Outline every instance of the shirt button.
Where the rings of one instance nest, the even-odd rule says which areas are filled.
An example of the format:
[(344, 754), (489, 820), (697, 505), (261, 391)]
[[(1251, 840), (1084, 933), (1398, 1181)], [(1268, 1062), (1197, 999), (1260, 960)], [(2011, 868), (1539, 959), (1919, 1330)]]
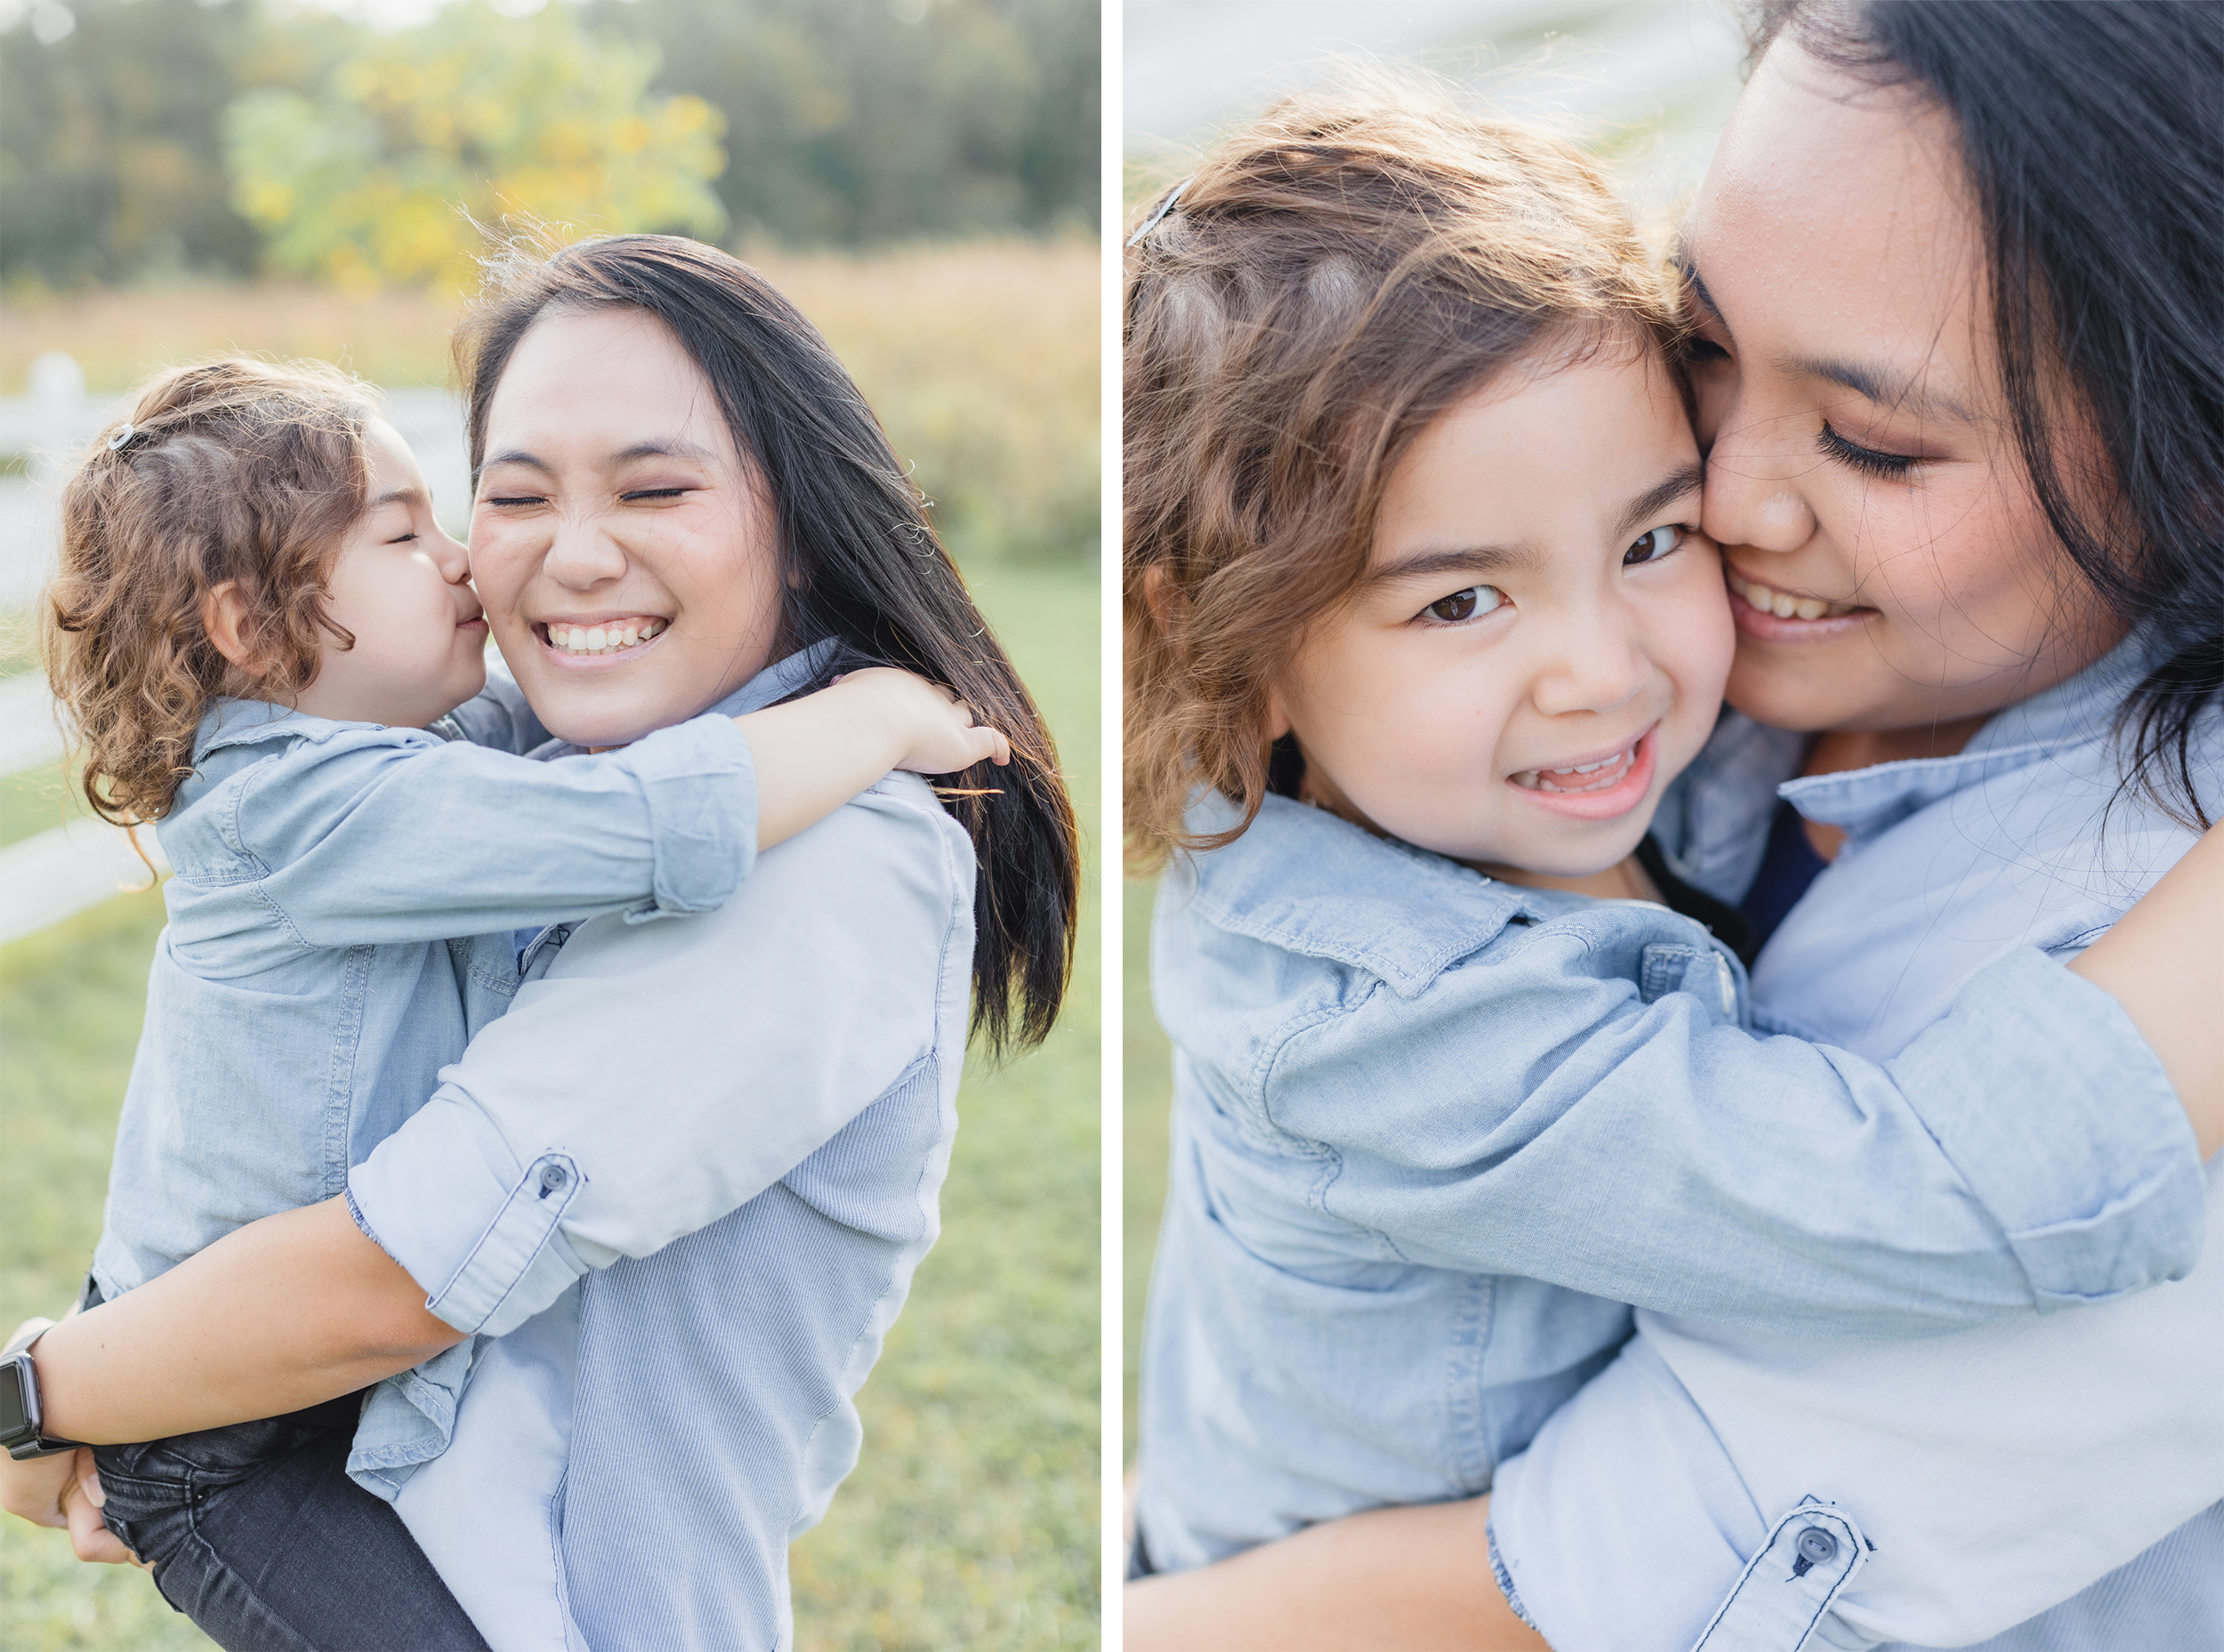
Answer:
[(1819, 1527), (1808, 1527), (1798, 1535), (1795, 1547), (1798, 1554), (1811, 1565), (1825, 1565), (1833, 1559), (1838, 1551), (1838, 1539), (1828, 1530)]
[(567, 1171), (561, 1165), (549, 1164), (542, 1170), (539, 1179), (542, 1197), (545, 1197), (562, 1188), (568, 1179)]

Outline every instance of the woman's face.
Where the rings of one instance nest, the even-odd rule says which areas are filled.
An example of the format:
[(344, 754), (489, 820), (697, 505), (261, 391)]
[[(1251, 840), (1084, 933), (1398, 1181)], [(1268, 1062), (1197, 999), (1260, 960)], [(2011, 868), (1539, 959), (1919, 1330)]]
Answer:
[(639, 310), (619, 310), (544, 314), (522, 337), (491, 398), (470, 541), (471, 570), (496, 641), (532, 706), (552, 732), (584, 746), (619, 745), (704, 711), (766, 666), (778, 629), (782, 590), (774, 515), (757, 469), (740, 454), (704, 372), (662, 322)]
[(1919, 93), (1867, 87), (1785, 42), (1767, 52), (1727, 128), (1685, 235), (1688, 294), (1700, 335), (1694, 371), (1702, 444), (1710, 444), (1703, 525), (1721, 545), (1739, 639), (1727, 697), (1767, 723), (1803, 730), (1907, 729), (1995, 711), (2082, 669), (2122, 634), (2077, 582), (2030, 492), (1998, 385), (1978, 227), (1951, 117)]

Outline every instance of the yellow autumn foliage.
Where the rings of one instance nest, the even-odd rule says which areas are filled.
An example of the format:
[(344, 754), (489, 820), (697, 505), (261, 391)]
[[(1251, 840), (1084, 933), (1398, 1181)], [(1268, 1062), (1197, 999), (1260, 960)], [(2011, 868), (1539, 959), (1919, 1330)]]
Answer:
[(471, 225), (517, 214), (590, 231), (665, 230), (714, 237), (727, 216), (710, 185), (724, 171), (723, 116), (699, 97), (649, 95), (658, 60), (653, 45), (587, 33), (572, 8), (552, 4), (530, 18), (503, 17), (477, 1), (445, 8), (423, 27), (375, 37), (330, 72), (319, 98), (270, 88), (242, 95), (226, 111), (225, 138), (235, 207), (263, 233), (266, 256), (275, 272), (310, 278), (359, 294), (394, 283), (458, 290), (470, 285), (480, 237)]

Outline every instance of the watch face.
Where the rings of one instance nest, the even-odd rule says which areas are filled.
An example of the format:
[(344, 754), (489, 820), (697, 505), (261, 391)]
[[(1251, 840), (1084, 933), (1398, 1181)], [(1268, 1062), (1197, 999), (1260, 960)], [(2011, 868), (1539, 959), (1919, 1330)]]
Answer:
[(21, 1433), (29, 1422), (23, 1386), (24, 1380), (20, 1360), (12, 1359), (0, 1365), (0, 1439), (6, 1439)]

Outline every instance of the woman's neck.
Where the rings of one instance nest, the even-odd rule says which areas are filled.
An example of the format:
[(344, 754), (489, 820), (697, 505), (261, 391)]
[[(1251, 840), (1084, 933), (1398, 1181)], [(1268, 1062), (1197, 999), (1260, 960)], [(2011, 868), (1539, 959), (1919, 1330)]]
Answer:
[[(1800, 771), (1802, 778), (1844, 771), (1894, 762), (1957, 755), (1994, 713), (1987, 712), (1952, 721), (1889, 730), (1825, 730), (1812, 740)], [(1841, 828), (1809, 820), (1804, 823), (1808, 841), (1825, 860), (1833, 860), (1847, 835)]]

